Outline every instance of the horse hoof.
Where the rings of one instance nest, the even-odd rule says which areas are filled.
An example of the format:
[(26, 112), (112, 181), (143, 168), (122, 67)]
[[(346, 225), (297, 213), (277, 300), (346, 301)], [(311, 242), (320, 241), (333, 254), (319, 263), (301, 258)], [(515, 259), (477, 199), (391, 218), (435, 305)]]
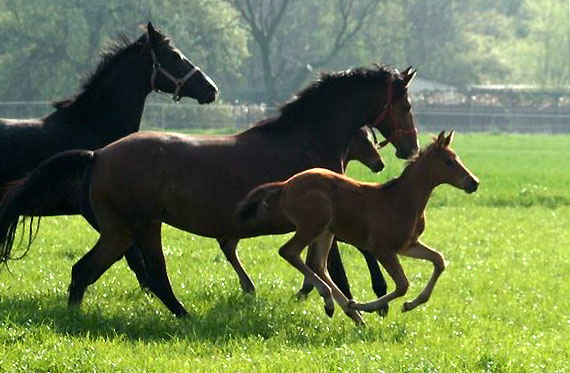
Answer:
[(406, 312), (412, 310), (414, 308), (412, 304), (410, 303), (412, 302), (405, 302), (402, 307), (402, 312)]
[(242, 289), (244, 293), (252, 295), (255, 295), (255, 290), (256, 290), (254, 285), (252, 284), (245, 284), (247, 285), (242, 285)]
[(334, 305), (331, 307), (325, 305), (325, 312), (327, 315), (328, 316), (332, 318), (334, 313)]
[(390, 306), (386, 305), (377, 310), (378, 315), (383, 318), (384, 318), (388, 315), (389, 307)]
[(308, 298), (308, 294), (302, 291), (304, 290), (302, 289), (298, 291), (295, 296), (298, 301), (302, 301), (307, 299)]
[(349, 300), (347, 304), (347, 308), (351, 310), (357, 310), (357, 303), (353, 300)]

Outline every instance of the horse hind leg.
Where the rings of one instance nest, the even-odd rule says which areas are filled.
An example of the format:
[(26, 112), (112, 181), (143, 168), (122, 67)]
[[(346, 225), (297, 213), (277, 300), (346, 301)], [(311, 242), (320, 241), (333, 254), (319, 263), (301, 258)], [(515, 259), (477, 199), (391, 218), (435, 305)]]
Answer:
[(243, 291), (250, 294), (255, 294), (255, 286), (247, 273), (244, 268), (238, 256), (237, 251), (237, 247), (239, 240), (233, 239), (217, 239), (218, 243), (226, 258), (230, 263), (237, 274)]
[(69, 287), (69, 293), (68, 306), (77, 306), (81, 304), (87, 287), (92, 284), (115, 262), (121, 258), (132, 241), (128, 236), (120, 234), (116, 232), (107, 232), (101, 236), (93, 248), (73, 266), (71, 283)]
[(172, 313), (178, 317), (182, 317), (187, 315), (187, 311), (176, 298), (173, 292), (166, 268), (166, 264), (161, 243), (161, 222), (156, 222), (149, 225), (145, 225), (144, 228), (138, 229), (135, 235), (135, 241), (141, 251), (147, 271), (149, 288), (163, 303)]

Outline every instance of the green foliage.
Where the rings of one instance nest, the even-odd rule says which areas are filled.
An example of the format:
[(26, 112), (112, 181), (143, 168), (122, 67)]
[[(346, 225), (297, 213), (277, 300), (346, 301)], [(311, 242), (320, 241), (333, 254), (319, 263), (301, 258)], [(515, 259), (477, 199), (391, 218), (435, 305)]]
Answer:
[(0, 98), (7, 100), (45, 100), (70, 95), (78, 85), (79, 78), (93, 70), (97, 64), (99, 52), (107, 42), (123, 32), (135, 39), (143, 32), (139, 26), (151, 21), (173, 38), (182, 52), (215, 78), (230, 82), (240, 77), (241, 62), (247, 55), (247, 33), (238, 25), (236, 12), (224, 3), (212, 0), (163, 1), (158, 5), (151, 1), (125, 0), (86, 1), (46, 0), (24, 1), (0, 0), (0, 69), (4, 72), (0, 77)]
[[(482, 179), (480, 189), (472, 196), (446, 186), (437, 190), (427, 212), (427, 227), (422, 240), (444, 253), (450, 263), (427, 304), (405, 315), (398, 311), (404, 299), (395, 301), (386, 320), (365, 314), (366, 328), (357, 328), (338, 308), (333, 319), (325, 317), (322, 299), (315, 294), (300, 303), (292, 296), (301, 283), (301, 275), (277, 255), (277, 249), (285, 240), (285, 236), (268, 236), (242, 241), (240, 255), (258, 290), (256, 297), (242, 295), (235, 275), (214, 241), (164, 227), (164, 247), (174, 291), (191, 313), (187, 319), (177, 321), (156, 299), (141, 292), (123, 260), (115, 265), (88, 291), (81, 310), (66, 310), (66, 292), (71, 266), (95, 242), (96, 234), (78, 217), (44, 218), (38, 238), (27, 258), (10, 264), (10, 272), (0, 272), (0, 372), (49, 372), (105, 371), (122, 372), (303, 371), (470, 372), (566, 372), (570, 371), (570, 297), (568, 243), (570, 239), (570, 169), (567, 160), (570, 155), (570, 136), (472, 135), (457, 134), (454, 147), (466, 165)], [(355, 250), (343, 245), (341, 251), (355, 295), (360, 301), (373, 298), (363, 257)], [(418, 293), (429, 278), (431, 266), (419, 260), (403, 259), (411, 285), (406, 301)], [(392, 158), (393, 148), (383, 151), (388, 169), (376, 177), (354, 162), (350, 165), (349, 174), (365, 180), (383, 180), (398, 174), (404, 163)]]
[(248, 1), (267, 25), (283, 3), (287, 3), (283, 15), (263, 47), (257, 41), (256, 32), (239, 11), (236, 4), (246, 4), (245, 0), (166, 0), (161, 2), (132, 0), (80, 1), (58, 0), (0, 0), (0, 100), (48, 100), (72, 94), (78, 84), (78, 78), (90, 72), (96, 66), (98, 53), (107, 41), (122, 31), (134, 37), (140, 34), (136, 27), (150, 20), (170, 34), (184, 52), (216, 80), (221, 89), (222, 99), (273, 103), (281, 102), (301, 87), (319, 70), (338, 70), (381, 62), (401, 67), (415, 65), (423, 77), (458, 85), (477, 83), (511, 83), (538, 84), (547, 88), (569, 87), (570, 79), (570, 27), (568, 19), (568, 3), (564, 0), (478, 0), (474, 1), (444, 0), (423, 1), (349, 0), (286, 0)]

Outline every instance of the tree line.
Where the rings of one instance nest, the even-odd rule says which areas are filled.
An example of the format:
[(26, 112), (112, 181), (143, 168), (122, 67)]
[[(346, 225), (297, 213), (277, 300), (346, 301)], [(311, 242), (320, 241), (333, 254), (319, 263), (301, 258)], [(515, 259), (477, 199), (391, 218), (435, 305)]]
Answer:
[(179, 48), (217, 81), (225, 101), (281, 102), (301, 87), (319, 70), (335, 70), (381, 62), (400, 67), (415, 65), (422, 77), (454, 85), (484, 83), (537, 85), (547, 89), (558, 89), (570, 86), (570, 30), (568, 2), (564, 0), (402, 0), (397, 2), (385, 0), (165, 0), (158, 2), (150, 0), (0, 0), (0, 100), (48, 100), (72, 94), (78, 85), (78, 78), (90, 72), (97, 64), (99, 52), (107, 42), (123, 32), (133, 38), (140, 34), (140, 25), (150, 20), (172, 36)]

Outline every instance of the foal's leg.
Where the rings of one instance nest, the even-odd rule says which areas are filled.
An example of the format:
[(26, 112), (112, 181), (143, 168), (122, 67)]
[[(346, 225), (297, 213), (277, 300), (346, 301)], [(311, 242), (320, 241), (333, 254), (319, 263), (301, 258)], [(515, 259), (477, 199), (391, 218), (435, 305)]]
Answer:
[(255, 286), (245, 270), (238, 256), (237, 251), (237, 247), (239, 240), (235, 239), (217, 239), (218, 242), (226, 258), (230, 263), (237, 274), (239, 278), (240, 284), (244, 292), (252, 294), (255, 292)]
[[(350, 291), (350, 288), (344, 267), (340, 255), (336, 239), (332, 241), (330, 250), (328, 255), (327, 266), (330, 276), (341, 291), (348, 299), (352, 299), (352, 295)], [(305, 278), (302, 287), (297, 294), (297, 298), (305, 298), (313, 289), (313, 285)], [(306, 263), (311, 269), (315, 270), (314, 264), (312, 261), (311, 255), (307, 255)], [(311, 248), (309, 248), (309, 253), (311, 252)]]
[(312, 264), (312, 268), (322, 280), (330, 286), (333, 297), (341, 307), (348, 317), (349, 316), (358, 325), (363, 325), (364, 321), (358, 312), (349, 308), (348, 306), (349, 300), (338, 287), (329, 275), (327, 268), (327, 263), (328, 255), (333, 237), (333, 233), (323, 233), (316, 242), (310, 245), (307, 257), (307, 261)]
[(379, 298), (373, 301), (365, 303), (358, 303), (351, 301), (349, 306), (354, 309), (367, 312), (372, 312), (377, 311), (383, 307), (395, 298), (403, 296), (407, 291), (409, 284), (405, 274), (398, 259), (395, 251), (384, 253), (377, 258), (394, 281), (396, 286), (394, 291)]
[(315, 235), (308, 232), (304, 233), (297, 230), (293, 237), (282, 246), (279, 250), (279, 254), (294, 267), (304, 275), (306, 280), (312, 284), (323, 298), (325, 302), (325, 311), (328, 316), (332, 317), (334, 310), (334, 301), (332, 296), (330, 287), (320, 278), (315, 273), (311, 268), (304, 263), (300, 255), (301, 251), (310, 243), (315, 240)]
[(129, 237), (118, 232), (104, 232), (100, 237), (95, 246), (72, 267), (72, 279), (69, 288), (69, 294), (68, 305), (71, 306), (81, 304), (85, 291), (89, 285), (93, 283), (115, 262), (121, 258), (132, 241)]
[(421, 304), (427, 302), (439, 277), (444, 270), (446, 265), (446, 263), (442, 254), (430, 248), (426, 245), (418, 241), (405, 250), (400, 253), (402, 255), (414, 258), (423, 259), (427, 260), (433, 263), (434, 267), (434, 270), (428, 283), (421, 293), (412, 301), (406, 302), (403, 305), (402, 311), (404, 312), (409, 311)]
[(150, 290), (163, 302), (168, 309), (178, 317), (186, 316), (187, 312), (176, 298), (172, 290), (166, 269), (166, 265), (161, 244), (161, 221), (151, 223), (137, 229), (135, 240), (137, 244), (140, 248), (146, 264)]

